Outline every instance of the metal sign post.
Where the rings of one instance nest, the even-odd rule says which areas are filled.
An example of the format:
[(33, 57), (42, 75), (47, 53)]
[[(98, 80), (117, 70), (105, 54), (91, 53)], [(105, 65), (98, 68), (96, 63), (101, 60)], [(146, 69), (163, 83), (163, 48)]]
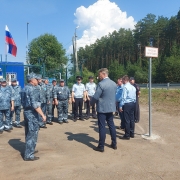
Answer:
[[(152, 96), (151, 92), (152, 86), (151, 88), (152, 82), (152, 73), (151, 75), (152, 69), (152, 57), (158, 57), (158, 48), (150, 47), (145, 47), (145, 55), (146, 57), (150, 57), (149, 60), (149, 137), (151, 137), (152, 133), (152, 119), (151, 115), (152, 107), (151, 102), (152, 104)], [(150, 43), (152, 47), (152, 38), (150, 42)]]

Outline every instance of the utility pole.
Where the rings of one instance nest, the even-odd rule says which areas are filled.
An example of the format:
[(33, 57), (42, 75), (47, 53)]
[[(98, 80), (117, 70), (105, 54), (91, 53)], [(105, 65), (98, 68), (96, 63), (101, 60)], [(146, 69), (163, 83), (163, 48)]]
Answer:
[[(29, 23), (27, 21), (27, 44), (26, 49), (27, 47), (26, 56), (26, 61), (28, 65), (29, 65), (29, 61), (28, 50), (28, 27)], [(28, 75), (29, 73), (29, 66), (28, 67)]]
[(78, 25), (75, 29), (75, 33), (74, 37), (75, 43), (75, 60), (76, 68), (76, 72), (79, 72), (78, 64), (77, 51), (77, 42), (76, 38), (77, 40), (76, 29), (80, 27)]

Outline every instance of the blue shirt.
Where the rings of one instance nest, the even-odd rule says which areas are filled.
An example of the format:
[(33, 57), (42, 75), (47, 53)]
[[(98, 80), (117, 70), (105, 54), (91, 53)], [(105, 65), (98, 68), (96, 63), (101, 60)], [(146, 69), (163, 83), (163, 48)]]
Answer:
[(88, 96), (93, 96), (95, 93), (96, 89), (96, 85), (93, 81), (92, 83), (88, 82), (90, 83), (86, 83), (86, 90), (88, 94)]
[(123, 88), (122, 97), (122, 101), (120, 101), (119, 105), (120, 107), (121, 109), (124, 104), (134, 102), (135, 104), (136, 100), (136, 91), (135, 87), (128, 82), (128, 83), (125, 84)]
[(116, 97), (115, 95), (116, 99), (116, 102), (120, 102), (122, 99), (123, 85), (119, 86), (117, 86), (116, 93)]
[(72, 92), (74, 92), (74, 97), (77, 98), (83, 98), (84, 92), (85, 90), (86, 92), (84, 84), (80, 83), (81, 84), (75, 83), (77, 84), (74, 84), (72, 88)]

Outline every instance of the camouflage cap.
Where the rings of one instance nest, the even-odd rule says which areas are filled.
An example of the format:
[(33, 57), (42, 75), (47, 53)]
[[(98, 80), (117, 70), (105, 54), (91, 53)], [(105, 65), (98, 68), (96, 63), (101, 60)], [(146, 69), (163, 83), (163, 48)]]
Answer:
[(31, 74), (27, 75), (26, 79), (27, 77), (27, 81), (31, 80), (32, 79), (37, 79), (38, 78), (36, 74), (34, 73), (29, 73)]
[(1, 81), (2, 82), (6, 82), (6, 79), (5, 78), (1, 78), (0, 82)]
[(11, 81), (12, 82), (17, 81), (17, 79), (16, 78), (12, 78)]
[(49, 80), (49, 77), (44, 77), (43, 80)]
[(40, 74), (35, 75), (38, 77), (36, 79), (40, 80), (41, 78), (42, 80), (42, 75)]

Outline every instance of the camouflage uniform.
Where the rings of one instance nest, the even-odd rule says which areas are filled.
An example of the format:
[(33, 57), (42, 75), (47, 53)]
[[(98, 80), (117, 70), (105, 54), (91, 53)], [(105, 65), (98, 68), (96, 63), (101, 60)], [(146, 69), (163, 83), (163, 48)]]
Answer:
[(54, 99), (57, 99), (58, 101), (57, 109), (58, 111), (58, 122), (61, 123), (62, 123), (64, 119), (65, 122), (69, 122), (67, 121), (68, 115), (68, 100), (70, 96), (70, 91), (68, 87), (66, 86), (60, 87), (62, 86), (57, 86), (54, 91)]
[[(46, 113), (47, 103), (49, 99), (49, 95), (47, 90), (47, 86), (43, 83), (39, 83), (38, 88), (39, 86), (40, 95), (40, 99), (42, 112), (46, 115)], [(44, 127), (46, 123), (44, 122), (43, 121), (41, 116), (39, 114), (39, 123), (40, 127)]]
[[(37, 98), (40, 97), (39, 93), (39, 89), (34, 86), (30, 84), (27, 84), (23, 90), (22, 93), (21, 99), (22, 105), (24, 109), (24, 115), (25, 133), (25, 139), (26, 143), (25, 148), (24, 159), (33, 159), (34, 157), (34, 153), (37, 141), (38, 136), (39, 126), (38, 121), (39, 123), (39, 117), (37, 112), (35, 109), (41, 106), (40, 99)], [(35, 78), (37, 76), (33, 73), (32, 73), (28, 75), (27, 79)]]
[[(11, 101), (14, 101), (14, 96), (12, 90), (9, 86), (4, 87), (0, 86), (0, 132), (3, 132), (3, 130), (9, 131), (8, 130), (12, 129), (12, 126), (10, 124), (10, 119), (11, 105)], [(5, 121), (3, 121), (3, 115), (5, 115)], [(2, 82), (7, 80), (4, 79), (0, 80), (2, 81)]]
[(11, 87), (14, 93), (14, 110), (15, 111), (11, 111), (10, 118), (11, 123), (12, 123), (13, 117), (14, 112), (15, 112), (15, 125), (18, 126), (20, 125), (20, 121), (21, 105), (21, 87), (17, 85), (15, 86), (11, 85), (10, 87)]
[(52, 84), (48, 84), (47, 86), (47, 90), (49, 95), (48, 98), (49, 104), (47, 104), (47, 123), (50, 124), (51, 124), (52, 120), (53, 116), (54, 118), (53, 107), (53, 100), (54, 90), (54, 86)]

